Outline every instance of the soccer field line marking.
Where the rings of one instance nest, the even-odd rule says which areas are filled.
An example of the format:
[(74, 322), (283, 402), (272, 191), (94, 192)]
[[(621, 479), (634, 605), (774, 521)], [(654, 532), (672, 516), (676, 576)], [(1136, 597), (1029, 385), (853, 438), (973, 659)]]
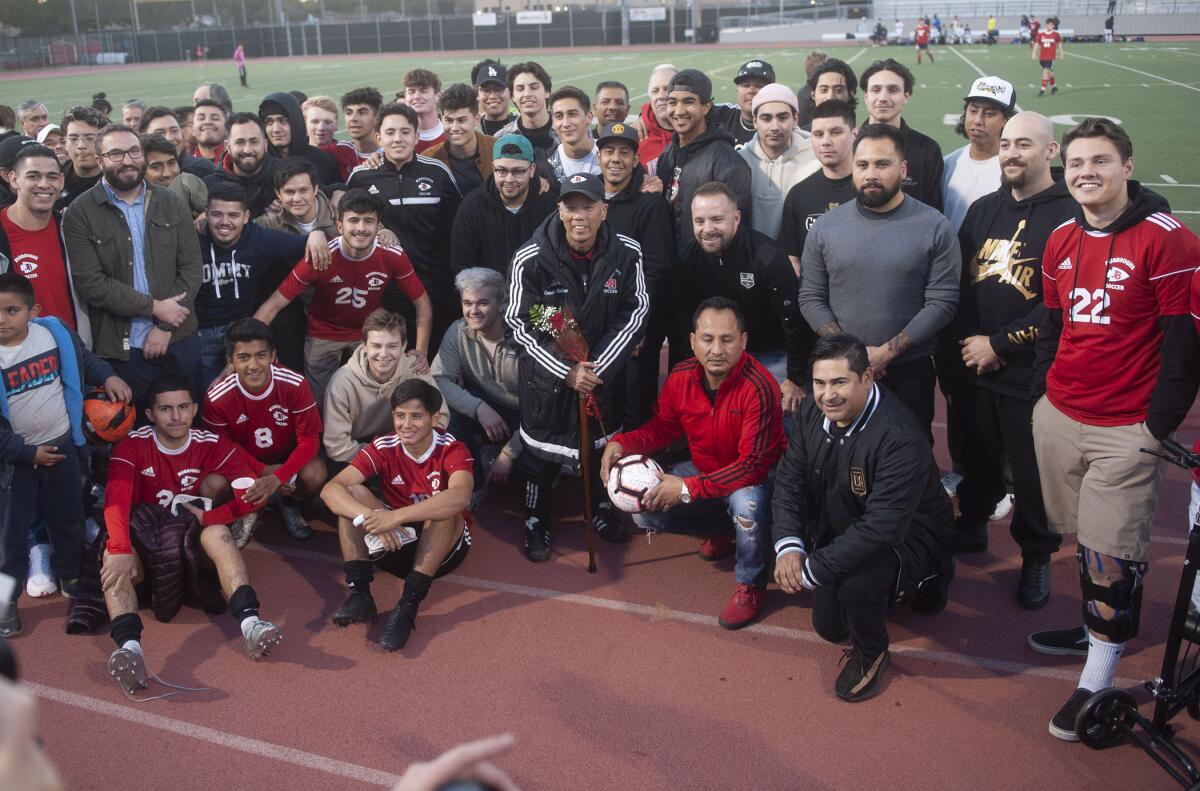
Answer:
[(1075, 52), (1063, 52), (1065, 56), (1082, 59), (1099, 64), (1118, 68), (1152, 78), (1183, 88), (1200, 93), (1200, 87), (1180, 82), (1152, 73), (1124, 65), (1091, 57), (1092, 56), (1081, 55)]
[[(956, 49), (951, 48), (951, 51), (970, 67), (981, 77), (986, 77), (990, 76), (964, 55)], [(1014, 103), (1014, 108), (1018, 111), (1022, 111), (1020, 104)]]
[(1160, 179), (1164, 182), (1171, 184), (1176, 184), (1179, 182), (1168, 174), (1160, 174)]
[(852, 63), (859, 57), (868, 51), (869, 47), (864, 47), (861, 49), (847, 60), (843, 61), (848, 65)]
[[(442, 578), (438, 583), (450, 583), (462, 587), (585, 606), (648, 618), (653, 622), (668, 620), (718, 629), (718, 620), (715, 616), (670, 608), (660, 605), (651, 606), (583, 594), (570, 593), (549, 589), (453, 574)], [(1040, 666), (1017, 661), (983, 657), (951, 651), (923, 648), (902, 643), (894, 643), (888, 648), (892, 652), (936, 663), (940, 662), (1005, 674), (1037, 677), (1074, 682), (1078, 680), (1078, 670)], [(827, 644), (815, 631), (759, 623), (745, 627), (739, 631), (816, 644)], [(333, 564), (342, 562), (339, 558), (309, 550), (251, 544), (247, 547), (262, 552)], [(1131, 686), (1139, 682), (1129, 679), (1116, 679), (1121, 686)]]
[(20, 684), (29, 692), (40, 698), (81, 709), (89, 712), (189, 738), (260, 757), (274, 760), (356, 781), (389, 788), (395, 785), (400, 779), (398, 775), (249, 737), (241, 736), (201, 725), (156, 714), (31, 681), (24, 681)]

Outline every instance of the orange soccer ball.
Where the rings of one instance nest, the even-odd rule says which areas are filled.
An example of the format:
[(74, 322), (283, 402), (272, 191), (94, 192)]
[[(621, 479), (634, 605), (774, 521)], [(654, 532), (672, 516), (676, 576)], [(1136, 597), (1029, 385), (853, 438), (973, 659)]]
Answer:
[(121, 401), (112, 401), (102, 389), (96, 389), (86, 394), (83, 404), (85, 430), (91, 438), (103, 442), (114, 443), (126, 436), (134, 424), (135, 410), (134, 405)]

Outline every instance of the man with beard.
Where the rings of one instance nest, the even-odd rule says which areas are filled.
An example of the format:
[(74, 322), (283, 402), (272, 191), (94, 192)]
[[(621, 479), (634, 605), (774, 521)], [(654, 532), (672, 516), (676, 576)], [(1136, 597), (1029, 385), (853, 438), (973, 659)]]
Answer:
[(670, 142), (674, 131), (671, 121), (668, 99), (668, 88), (678, 70), (673, 64), (659, 64), (652, 70), (649, 80), (647, 95), (649, 99), (642, 107), (639, 118), (643, 137), (638, 147), (638, 159), (643, 162), (648, 176), (657, 176), (657, 161), (662, 152)]
[(889, 125), (900, 130), (904, 138), (907, 168), (902, 187), (905, 193), (940, 211), (943, 207), (942, 180), (944, 164), (940, 146), (931, 138), (911, 128), (900, 115), (911, 97), (914, 85), (913, 75), (909, 69), (892, 58), (875, 62), (861, 74), (860, 84), (866, 96), (869, 123)]
[(480, 117), (477, 92), (466, 84), (458, 83), (450, 86), (439, 96), (438, 109), (447, 140), (425, 150), (425, 156), (444, 162), (453, 173), (461, 193), (465, 196), (479, 188), (492, 173), (492, 154), (495, 138), (478, 131)]
[(702, 185), (714, 181), (726, 184), (736, 196), (743, 222), (752, 223), (752, 196), (750, 167), (736, 154), (733, 137), (719, 126), (711, 126), (706, 119), (712, 109), (712, 84), (708, 76), (699, 70), (687, 69), (674, 74), (668, 89), (668, 105), (674, 132), (670, 143), (658, 159), (656, 173), (664, 184), (664, 194), (673, 209), (677, 242), (689, 236), (692, 194)]
[(507, 82), (507, 69), (498, 62), (491, 60), (484, 60), (474, 66), (471, 72), (471, 81), (478, 93), (478, 100), (482, 115), (480, 122), (480, 130), (484, 135), (497, 136), (500, 130), (516, 119), (516, 114), (511, 112), (511, 96)]
[(259, 117), (252, 113), (234, 113), (227, 121), (227, 150), (221, 164), (222, 171), (207, 178), (206, 182), (210, 189), (221, 182), (230, 181), (238, 183), (245, 190), (247, 205), (253, 219), (261, 216), (275, 199), (273, 184), (273, 173), (278, 159), (269, 153), (265, 128)]
[(820, 168), (809, 140), (809, 134), (797, 129), (799, 103), (794, 93), (785, 85), (773, 83), (758, 91), (752, 104), (755, 135), (737, 152), (752, 170), (753, 211), (754, 229), (774, 239), (779, 238), (783, 203), (793, 186)]
[(673, 317), (670, 302), (670, 287), (673, 274), (672, 218), (670, 209), (660, 193), (642, 191), (645, 172), (638, 159), (638, 137), (633, 127), (622, 122), (602, 126), (596, 143), (608, 210), (607, 222), (618, 233), (640, 242), (646, 286), (650, 305), (645, 337), (634, 352), (634, 358), (627, 370), (627, 396), (625, 400), (625, 426), (640, 426), (650, 418), (658, 388), (661, 348), (670, 331)]
[(957, 232), (969, 207), (980, 197), (993, 193), (1001, 184), (999, 153), (1001, 133), (1007, 120), (1015, 114), (1016, 94), (1012, 84), (997, 77), (984, 76), (974, 81), (965, 101), (964, 111), (955, 131), (967, 138), (969, 144), (946, 155), (944, 159), (943, 193), (945, 207), (944, 212)]
[(610, 80), (600, 82), (596, 88), (592, 111), (598, 129), (608, 124), (619, 123), (624, 123), (629, 115), (629, 95), (627, 87), (621, 82)]
[[(593, 395), (604, 418), (588, 424), (593, 460), (590, 470), (596, 532), (607, 541), (623, 541), (626, 537), (604, 496), (605, 484), (599, 478), (597, 443), (607, 438), (600, 424), (615, 432), (621, 425), (624, 368), (642, 333), (648, 308), (640, 250), (637, 242), (614, 232), (607, 223), (603, 184), (597, 176), (575, 174), (562, 183), (558, 213), (547, 218), (528, 243), (514, 255), (510, 272), (509, 306), (504, 317), (520, 347), (520, 375), (521, 437), (525, 447), (517, 466), (526, 482), (524, 554), (533, 563), (550, 559), (551, 492), (563, 464), (578, 466), (581, 458), (580, 396)], [(530, 311), (534, 309), (570, 311), (589, 347), (588, 361), (576, 362), (565, 357), (546, 328)]]
[(755, 133), (753, 101), (758, 92), (766, 86), (775, 82), (775, 73), (771, 64), (761, 60), (753, 60), (742, 64), (734, 81), (737, 93), (737, 104), (733, 105), (726, 104), (713, 107), (708, 119), (709, 124), (718, 124), (734, 138), (735, 148), (739, 149), (749, 142)]
[(817, 219), (809, 233), (802, 256), (799, 302), (806, 321), (821, 336), (847, 331), (866, 342), (873, 374), (914, 414), (931, 442), (934, 405), (934, 369), (932, 359), (937, 334), (956, 314), (962, 258), (952, 228), (941, 213), (900, 191), (906, 173), (905, 136), (901, 130), (889, 124), (866, 124), (860, 130), (853, 147), (855, 202), (841, 205)]
[(850, 105), (840, 100), (826, 100), (814, 107), (811, 122), (811, 144), (821, 169), (803, 180), (789, 191), (783, 205), (779, 242), (787, 253), (797, 275), (801, 275), (801, 259), (808, 233), (817, 218), (840, 205), (854, 199), (852, 176), (853, 165), (851, 151), (856, 132), (856, 115)]
[(551, 77), (541, 65), (533, 61), (516, 64), (509, 69), (507, 75), (509, 91), (519, 112), (518, 117), (494, 134), (499, 138), (509, 134), (519, 134), (529, 138), (535, 150), (546, 156), (551, 154), (560, 141), (553, 129), (547, 101), (552, 89)]
[(953, 325), (963, 361), (973, 374), (959, 413), (963, 434), (971, 439), (963, 445), (964, 480), (956, 488), (961, 515), (956, 533), (957, 551), (986, 551), (988, 517), (1005, 494), (1004, 467), (1011, 469), (1015, 500), (1010, 532), (1022, 552), (1022, 568), (1017, 587), (1018, 604), (1030, 610), (1043, 606), (1050, 597), (1050, 558), (1062, 540), (1047, 524), (1032, 430), (1033, 399), (1031, 392), (1035, 338), (1044, 313), (1040, 260), (1051, 232), (1074, 215), (1075, 205), (1064, 183), (1052, 181), (1050, 167), (1058, 153), (1052, 122), (1038, 113), (1021, 112), (1008, 121), (1001, 135), (999, 150), (1003, 181), (1001, 189), (972, 203), (959, 232), (964, 268), (958, 317)]
[(107, 125), (102, 116), (90, 107), (76, 106), (65, 112), (61, 126), (65, 133), (70, 162), (64, 169), (64, 188), (56, 208), (60, 214), (78, 197), (98, 183), (102, 174), (102, 167), (97, 155), (96, 142), (99, 131)]
[(150, 384), (164, 373), (182, 376), (195, 388), (200, 358), (194, 302), (202, 277), (201, 256), (191, 214), (184, 201), (167, 190), (145, 182), (146, 161), (137, 135), (131, 128), (113, 124), (100, 131), (94, 145), (103, 169), (103, 179), (68, 207), (62, 225), (78, 294), (90, 307), (94, 353), (110, 361), (117, 372), (142, 399), (149, 392)]
[(451, 235), (450, 267), (454, 273), (475, 267), (488, 267), (505, 276), (514, 252), (529, 240), (535, 230), (556, 207), (557, 195), (543, 185), (536, 172), (533, 147), (528, 138), (520, 135), (508, 135), (494, 142), (492, 153), (492, 174), (480, 188), (466, 196), (456, 214)]
[(270, 154), (279, 159), (291, 156), (300, 157), (311, 162), (317, 169), (320, 187), (328, 191), (342, 181), (339, 165), (332, 155), (313, 146), (308, 141), (305, 123), (300, 103), (289, 93), (277, 92), (267, 96), (259, 106), (259, 116), (264, 125)]
[(181, 124), (174, 111), (167, 107), (155, 106), (147, 109), (143, 116), (139, 131), (143, 134), (156, 134), (162, 136), (175, 145), (177, 162), (182, 171), (201, 179), (215, 172), (216, 168), (209, 160), (193, 155), (186, 145)]
[(415, 147), (416, 154), (423, 153), (426, 149), (445, 141), (445, 134), (438, 110), (442, 86), (440, 78), (436, 73), (426, 69), (412, 69), (403, 76), (403, 101), (418, 114), (418, 140)]
[[(675, 338), (683, 339), (692, 328), (695, 308), (707, 298), (720, 296), (737, 302), (745, 316), (751, 354), (774, 376), (781, 386), (783, 410), (787, 413), (794, 412), (804, 395), (806, 361), (812, 338), (796, 301), (796, 279), (786, 255), (772, 239), (752, 229), (739, 214), (733, 192), (723, 183), (711, 182), (698, 189), (691, 209), (692, 223), (689, 240), (679, 247), (675, 279)], [(682, 354), (673, 348), (673, 358)]]
[(191, 154), (211, 162), (217, 169), (221, 168), (225, 154), (225, 146), (227, 130), (226, 119), (229, 114), (216, 100), (204, 99), (197, 102), (193, 115), (193, 126), (195, 138), (195, 148)]

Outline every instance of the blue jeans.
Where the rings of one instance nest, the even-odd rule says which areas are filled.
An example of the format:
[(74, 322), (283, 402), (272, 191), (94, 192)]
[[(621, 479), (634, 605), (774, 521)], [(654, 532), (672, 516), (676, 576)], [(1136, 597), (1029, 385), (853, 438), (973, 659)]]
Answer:
[[(785, 350), (775, 350), (777, 351), (750, 352), (751, 356), (767, 369), (780, 385), (787, 377), (787, 354)], [(804, 382), (796, 382), (799, 386), (804, 386)]]
[(141, 349), (130, 349), (128, 360), (108, 359), (115, 371), (132, 389), (141, 416), (141, 410), (148, 406), (147, 394), (151, 384), (164, 374), (180, 375), (187, 380), (193, 391), (193, 397), (199, 399), (204, 391), (196, 389), (200, 359), (200, 345), (197, 336), (193, 334), (171, 343), (162, 357), (148, 360), (144, 357)]
[[(768, 581), (770, 550), (771, 504), (774, 482), (774, 473), (761, 484), (741, 488), (724, 497), (695, 499), (689, 504), (680, 504), (666, 512), (645, 512), (632, 515), (633, 520), (639, 528), (664, 532), (719, 534), (727, 531), (723, 523), (727, 519), (732, 520), (736, 544), (735, 561), (735, 578), (737, 583), (765, 587)], [(699, 471), (689, 459), (675, 465), (669, 470), (670, 474), (683, 478), (697, 475)]]
[(197, 334), (200, 346), (200, 358), (198, 378), (201, 392), (205, 391), (217, 377), (224, 368), (227, 362), (227, 358), (225, 346), (225, 338), (230, 324), (224, 324), (211, 327), (198, 329)]

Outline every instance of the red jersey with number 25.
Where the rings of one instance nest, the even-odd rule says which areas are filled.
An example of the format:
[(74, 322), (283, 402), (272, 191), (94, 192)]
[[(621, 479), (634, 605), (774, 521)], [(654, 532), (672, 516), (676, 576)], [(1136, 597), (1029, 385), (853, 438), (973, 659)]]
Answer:
[(914, 27), (914, 40), (917, 45), (926, 45), (929, 43), (931, 31), (929, 25), (921, 24)]
[(306, 259), (301, 261), (279, 287), (279, 291), (290, 300), (294, 300), (310, 285), (316, 289), (308, 311), (308, 334), (313, 337), (333, 341), (354, 341), (360, 338), (364, 321), (369, 314), (381, 306), (385, 287), (391, 281), (411, 302), (416, 300), (426, 292), (406, 253), (400, 247), (388, 247), (375, 243), (363, 259), (354, 259), (343, 254), (339, 237), (330, 243), (331, 263), (324, 271), (317, 271)]
[(361, 449), (350, 464), (367, 479), (378, 478), (387, 504), (395, 510), (422, 501), (445, 489), (452, 474), (459, 471), (473, 472), (473, 459), (468, 448), (447, 432), (434, 428), (433, 441), (427, 451), (419, 457), (410, 456), (397, 434), (382, 435)]
[(1058, 48), (1063, 39), (1057, 30), (1040, 32), (1036, 36), (1036, 41), (1039, 48), (1039, 61), (1045, 61), (1055, 60)]
[(1047, 397), (1057, 409), (1081, 423), (1099, 426), (1129, 425), (1145, 421), (1152, 392), (1159, 374), (1162, 333), (1158, 318), (1189, 314), (1189, 283), (1200, 261), (1200, 240), (1169, 213), (1155, 211), (1125, 230), (1109, 233), (1086, 230), (1074, 218), (1051, 233), (1042, 258), (1045, 306), (1063, 312), (1063, 328), (1057, 352), (1047, 378)]
[[(271, 382), (260, 394), (253, 394), (244, 389), (235, 372), (213, 383), (206, 394), (203, 411), (205, 423), (217, 433), (225, 436), (265, 464), (283, 463), (303, 439), (308, 439), (313, 451), (298, 466), (303, 467), (316, 453), (322, 429), (322, 422), (309, 386), (303, 376), (283, 366), (271, 365)], [(285, 483), (299, 468), (291, 470), (287, 464), (278, 474)]]

